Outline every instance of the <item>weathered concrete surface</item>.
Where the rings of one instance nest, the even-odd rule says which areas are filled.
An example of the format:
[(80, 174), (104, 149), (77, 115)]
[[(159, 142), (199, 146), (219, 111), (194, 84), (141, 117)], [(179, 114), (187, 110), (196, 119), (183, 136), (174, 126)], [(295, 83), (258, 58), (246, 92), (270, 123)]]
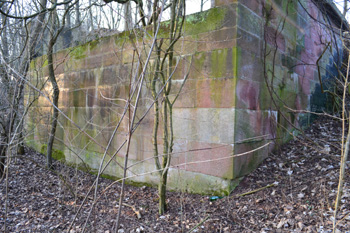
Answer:
[[(299, 5), (298, 1), (276, 1), (263, 3), (257, 0), (239, 1), (216, 0), (216, 7), (205, 12), (189, 16), (185, 24), (184, 35), (176, 45), (176, 58), (178, 65), (174, 77), (174, 94), (181, 85), (184, 77), (190, 71), (189, 78), (174, 108), (174, 124), (175, 142), (169, 181), (169, 188), (201, 193), (228, 193), (237, 182), (238, 178), (252, 171), (268, 154), (276, 145), (289, 139), (293, 129), (291, 123), (298, 127), (306, 125), (310, 120), (310, 114), (300, 114), (290, 111), (287, 107), (298, 110), (324, 110), (324, 101), (316, 101), (325, 96), (320, 91), (316, 62), (322, 54), (325, 47), (333, 38), (327, 30), (309, 17), (304, 8), (316, 19), (323, 20), (321, 11), (310, 1), (301, 1), (305, 8)], [(96, 140), (97, 145), (61, 115), (54, 148), (63, 152), (67, 162), (77, 164), (84, 162), (92, 169), (98, 169), (106, 146), (121, 116), (129, 90), (129, 86), (132, 68), (133, 46), (130, 42), (130, 32), (126, 32), (102, 39), (56, 53), (56, 72), (61, 90), (59, 108), (82, 129)], [(158, 179), (153, 159), (152, 135), (153, 115), (152, 110), (142, 122), (132, 138), (130, 152), (130, 164), (135, 164), (129, 171), (130, 181), (156, 184)], [(51, 106), (41, 95), (28, 119), (28, 132), (32, 133), (27, 142), (39, 150), (46, 143)], [(45, 93), (49, 94), (52, 88), (44, 81), (47, 74), (45, 56), (36, 60), (32, 65), (33, 83), (37, 77), (44, 86)], [(123, 160), (126, 152), (124, 146), (104, 172), (110, 176), (121, 177)], [(327, 50), (320, 61), (321, 75), (324, 80), (330, 77), (336, 54)], [(106, 161), (117, 151), (126, 138), (127, 120), (124, 120), (111, 144)], [(150, 91), (146, 82), (142, 95), (139, 118), (151, 104)], [(146, 46), (141, 41), (143, 35), (139, 34), (134, 41), (143, 59), (149, 48), (150, 38), (145, 38)], [(269, 142), (273, 143), (255, 152), (246, 153), (263, 145)], [(159, 36), (166, 38), (166, 22)], [(273, 7), (269, 17), (265, 14)], [(147, 75), (152, 76), (152, 70), (149, 69)]]

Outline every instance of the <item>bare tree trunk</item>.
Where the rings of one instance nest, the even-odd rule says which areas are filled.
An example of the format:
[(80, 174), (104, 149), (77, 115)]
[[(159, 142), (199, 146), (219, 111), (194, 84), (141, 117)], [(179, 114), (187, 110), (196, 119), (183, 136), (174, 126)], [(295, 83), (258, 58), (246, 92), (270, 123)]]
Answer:
[[(36, 52), (37, 46), (42, 40), (43, 39), (39, 37), (43, 34), (39, 32), (41, 32), (42, 31), (45, 18), (45, 13), (43, 13), (39, 15), (37, 20), (35, 22), (34, 28), (35, 29), (31, 30), (29, 41), (29, 60), (36, 56)], [(47, 4), (47, 0), (40, 0), (40, 10), (44, 10), (45, 9)]]
[[(155, 44), (157, 57), (156, 58), (155, 72), (152, 78), (151, 83), (151, 91), (154, 101), (154, 114), (153, 131), (152, 135), (153, 151), (156, 167), (159, 172), (160, 176), (161, 174), (161, 167), (159, 159), (158, 144), (158, 130), (159, 126), (160, 108), (159, 100), (157, 99), (158, 93), (156, 89), (158, 80), (159, 78), (159, 71), (160, 67), (161, 49), (163, 41), (162, 39), (159, 44), (156, 40)], [(154, 23), (154, 30), (156, 27), (156, 23)]]
[(70, 29), (71, 27), (71, 15), (69, 9), (69, 5), (67, 4), (65, 4), (65, 12), (67, 12), (65, 18), (66, 19), (65, 24), (66, 28)]
[[(168, 121), (168, 104), (166, 100), (163, 103), (163, 110), (162, 114), (163, 120), (163, 147), (162, 166), (162, 170), (159, 185), (159, 214), (163, 214), (166, 210), (166, 194), (167, 174), (167, 165), (169, 157), (169, 147), (168, 126), (169, 128)], [(164, 93), (164, 98), (167, 98), (166, 91)]]
[[(38, 43), (41, 41), (40, 35), (42, 35), (43, 22), (45, 18), (45, 11), (34, 18), (30, 32), (26, 34), (25, 27), (21, 28), (21, 26), (25, 26), (25, 22), (21, 19), (11, 19), (12, 27), (6, 23), (10, 19), (1, 13), (1, 24), (0, 28), (1, 34), (1, 41), (2, 58), (1, 61), (5, 64), (0, 64), (0, 72), (1, 104), (5, 104), (3, 109), (0, 114), (0, 160), (0, 171), (2, 174), (5, 170), (6, 156), (9, 156), (8, 152), (12, 150), (8, 149), (12, 145), (18, 145), (17, 149), (17, 153), (24, 154), (23, 134), (23, 121), (24, 111), (23, 94), (24, 84), (31, 59), (36, 55)], [(20, 16), (22, 6), (19, 6), (19, 2), (15, 1), (12, 9), (14, 9), (14, 16)], [(17, 79), (12, 79), (12, 73), (6, 67), (15, 67), (21, 78)], [(47, 0), (40, 0), (38, 9), (42, 11), (46, 8)], [(6, 3), (2, 2), (0, 6), (3, 11), (7, 12)], [(18, 37), (25, 34), (25, 38)], [(23, 44), (20, 42), (26, 42)]]
[(163, 173), (162, 173), (159, 184), (159, 190), (158, 188), (159, 194), (159, 213), (160, 215), (164, 214), (167, 209), (166, 200), (166, 196), (167, 178), (168, 172), (167, 170)]
[(4, 175), (5, 171), (6, 155), (7, 143), (7, 139), (6, 135), (2, 134), (0, 136), (0, 180), (3, 175)]
[(75, 26), (79, 26), (81, 22), (80, 15), (80, 5), (79, 0), (76, 2), (75, 11), (76, 13)]
[[(56, 28), (55, 29), (56, 23), (56, 11), (54, 11), (51, 16), (52, 21), (51, 23), (50, 38), (48, 46), (48, 51), (47, 55), (48, 59), (49, 81), (51, 82), (53, 90), (52, 101), (54, 106), (53, 107), (53, 113), (51, 121), (51, 128), (47, 146), (47, 167), (51, 169), (53, 168), (52, 163), (52, 154), (53, 146), (57, 125), (58, 115), (59, 113), (57, 108), (58, 104), (59, 94), (59, 89), (55, 75), (54, 71), (53, 58), (53, 48), (57, 38), (59, 31), (55, 32)], [(69, 8), (65, 5), (66, 11), (67, 12)], [(65, 25), (63, 25), (60, 30), (62, 30), (64, 26)]]
[(65, 9), (66, 14), (65, 17), (65, 26), (63, 34), (63, 40), (64, 42), (63, 47), (64, 49), (70, 47), (72, 43), (72, 39), (71, 22), (71, 15), (69, 9), (69, 5), (67, 4), (66, 3), (64, 7)]
[(147, 14), (149, 18), (151, 18), (152, 10), (152, 1), (147, 1)]
[[(37, 50), (38, 45), (39, 41), (42, 41), (40, 37), (44, 34), (39, 32), (42, 31), (45, 17), (45, 13), (43, 13), (39, 15), (37, 20), (34, 26), (34, 30), (28, 35), (29, 37), (29, 41), (28, 45), (29, 47), (28, 52), (23, 61), (22, 60), (22, 65), (20, 68), (20, 73), (24, 76), (25, 76), (29, 68), (29, 64), (33, 57), (35, 57), (38, 51)], [(24, 145), (23, 141), (24, 137), (23, 130), (23, 122), (21, 122), (19, 128), (19, 138), (20, 142), (19, 142), (17, 150), (17, 153), (23, 155), (24, 153)], [(23, 80), (21, 80), (19, 85), (19, 89), (18, 98), (19, 98), (16, 108), (20, 109), (19, 113), (23, 113), (23, 110), (21, 110), (21, 104), (23, 107)], [(47, 0), (40, 0), (40, 10), (41, 10), (45, 9), (47, 4)]]
[(134, 14), (133, 25), (136, 25), (138, 21), (138, 13), (140, 12), (140, 8), (139, 5), (136, 5), (136, 9)]
[[(8, 60), (8, 54), (9, 56), (8, 47), (8, 41), (7, 24), (7, 19), (5, 15), (1, 15), (1, 26), (2, 30), (1, 35), (1, 47), (3, 55), (5, 60)], [(6, 11), (6, 9), (1, 9), (4, 11)], [(4, 8), (6, 7), (1, 7)]]
[(348, 114), (346, 111), (346, 99), (347, 89), (349, 84), (350, 64), (350, 55), (349, 53), (348, 59), (346, 75), (345, 77), (343, 89), (342, 108), (342, 129), (341, 160), (339, 178), (337, 194), (335, 204), (334, 213), (333, 232), (335, 232), (336, 225), (336, 221), (337, 213), (339, 206), (343, 193), (344, 180), (345, 172), (345, 168), (348, 158), (350, 143), (350, 123), (348, 126), (348, 132), (345, 140), (345, 130), (346, 125), (345, 124), (347, 120), (348, 122)]
[(90, 8), (89, 7), (89, 12), (90, 20), (89, 18), (90, 24), (90, 28), (91, 26), (90, 31), (92, 31), (94, 30), (94, 28), (93, 16), (92, 11), (92, 4), (91, 0), (89, 0), (89, 4)]
[[(0, 122), (0, 154), (0, 179), (4, 175), (5, 169), (6, 155), (7, 141), (7, 137), (8, 138), (6, 134), (7, 132), (6, 126), (7, 124), (6, 119), (4, 122)], [(0, 26), (2, 30), (1, 33), (1, 47), (0, 47), (4, 56), (4, 60), (7, 61), (8, 57), (8, 50), (7, 29), (7, 18), (3, 15), (1, 15), (1, 24)], [(4, 88), (7, 90), (7, 94), (9, 94), (10, 88), (11, 88), (9, 82), (5, 68), (4, 70), (0, 62), (0, 72), (2, 83), (0, 84), (4, 86), (0, 88)], [(0, 6), (2, 10), (6, 10), (3, 4), (0, 5)], [(5, 92), (5, 89), (0, 91)], [(10, 96), (12, 95), (7, 95)]]
[[(53, 88), (53, 101), (52, 101), (55, 106), (58, 106), (59, 93), (59, 89), (54, 72), (53, 61), (53, 46), (54, 44), (52, 40), (50, 40), (48, 51), (48, 59), (49, 79)], [(53, 107), (53, 112), (51, 124), (51, 129), (47, 146), (47, 164), (48, 168), (52, 169), (52, 152), (55, 135), (57, 124), (58, 116), (58, 112), (57, 108)]]
[(132, 17), (131, 6), (130, 1), (124, 4), (124, 13), (125, 21), (124, 30), (127, 31), (132, 29), (133, 25)]

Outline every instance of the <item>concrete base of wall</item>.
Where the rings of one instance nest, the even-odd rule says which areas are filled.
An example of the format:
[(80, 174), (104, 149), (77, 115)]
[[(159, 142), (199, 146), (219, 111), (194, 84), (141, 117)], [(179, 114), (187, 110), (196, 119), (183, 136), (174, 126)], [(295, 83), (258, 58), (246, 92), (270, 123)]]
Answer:
[[(168, 175), (168, 183), (167, 187), (169, 191), (182, 191), (188, 193), (194, 193), (206, 195), (215, 195), (222, 196), (229, 195), (235, 187), (237, 187), (242, 178), (233, 179), (233, 180), (207, 175), (201, 173), (193, 172), (175, 168), (170, 168)], [(92, 174), (97, 174), (99, 170), (100, 165), (103, 155), (98, 153), (92, 153), (88, 151), (82, 151), (78, 152), (71, 148), (69, 150), (61, 151), (55, 149), (53, 156), (56, 160), (59, 160), (70, 166), (73, 166)], [(126, 183), (137, 186), (145, 186), (157, 187), (159, 181), (159, 177), (153, 160), (141, 163), (140, 161), (129, 159), (127, 164), (130, 168), (127, 174), (128, 178)], [(124, 158), (116, 156), (108, 165), (101, 176), (102, 177), (114, 180), (121, 180), (123, 170), (120, 165), (124, 164)], [(46, 146), (47, 145), (32, 141), (27, 141), (26, 144), (37, 151), (42, 153), (46, 152)], [(107, 155), (103, 166), (103, 168), (110, 159)]]

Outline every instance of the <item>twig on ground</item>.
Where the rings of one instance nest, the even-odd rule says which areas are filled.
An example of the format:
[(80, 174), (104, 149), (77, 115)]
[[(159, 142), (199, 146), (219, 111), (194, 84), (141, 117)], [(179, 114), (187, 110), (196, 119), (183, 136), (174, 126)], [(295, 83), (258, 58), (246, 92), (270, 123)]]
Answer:
[(236, 197), (240, 197), (252, 194), (262, 190), (268, 188), (275, 186), (275, 184), (271, 184), (266, 186), (250, 191), (242, 194), (237, 195)]
[(187, 232), (189, 233), (193, 231), (205, 222), (210, 216), (209, 214), (206, 218), (205, 218), (199, 223), (189, 231)]

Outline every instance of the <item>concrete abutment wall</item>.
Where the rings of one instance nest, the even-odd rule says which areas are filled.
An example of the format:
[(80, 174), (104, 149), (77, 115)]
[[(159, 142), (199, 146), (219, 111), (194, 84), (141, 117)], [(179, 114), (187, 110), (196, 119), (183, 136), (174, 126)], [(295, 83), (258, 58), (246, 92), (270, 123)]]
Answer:
[[(255, 169), (274, 147), (276, 140), (282, 142), (289, 139), (292, 128), (289, 122), (303, 127), (311, 116), (292, 112), (284, 106), (298, 110), (322, 110), (324, 106), (316, 101), (325, 97), (320, 92), (316, 62), (329, 42), (335, 45), (334, 38), (328, 30), (309, 16), (304, 9), (315, 19), (323, 20), (321, 10), (311, 1), (302, 1), (303, 7), (296, 1), (261, 1), (257, 0), (241, 1), (228, 1), (216, 0), (216, 7), (204, 12), (188, 16), (184, 28), (184, 35), (175, 46), (177, 66), (173, 79), (174, 95), (182, 83), (185, 75), (189, 72), (189, 77), (174, 107), (174, 123), (175, 143), (169, 178), (169, 188), (199, 193), (228, 193), (237, 183), (237, 179)], [(129, 91), (130, 78), (137, 64), (132, 64), (134, 47), (130, 40), (131, 36), (143, 60), (152, 40), (139, 31), (126, 32), (61, 51), (55, 55), (56, 73), (61, 90), (59, 106), (60, 110), (99, 143), (94, 143), (61, 114), (55, 142), (56, 154), (73, 164), (79, 164), (83, 161), (92, 169), (98, 169), (106, 146), (121, 116)], [(152, 110), (141, 123), (132, 138), (130, 152), (130, 164), (134, 164), (127, 173), (133, 182), (156, 184), (158, 179), (153, 158), (152, 138), (153, 116)], [(45, 147), (52, 108), (50, 103), (40, 95), (27, 120), (27, 130), (32, 133), (27, 143), (39, 150)], [(45, 82), (47, 75), (47, 62), (44, 56), (32, 63), (32, 82), (42, 84), (47, 95), (51, 94), (51, 86)], [(320, 61), (321, 76), (324, 80), (330, 77), (338, 53), (327, 50)], [(112, 161), (104, 173), (109, 176), (121, 177), (123, 160), (126, 152), (124, 147)], [(108, 152), (107, 161), (115, 153), (126, 138), (128, 120), (124, 119)], [(152, 104), (148, 81), (142, 91), (141, 106), (138, 113), (139, 118)], [(159, 35), (166, 43), (167, 27), (166, 21)], [(152, 76), (152, 60), (146, 76)], [(269, 143), (273, 143), (254, 152), (246, 153)], [(267, 18), (266, 12), (272, 7), (271, 15)], [(271, 98), (271, 94), (277, 100), (275, 105)], [(280, 32), (282, 22), (285, 26)], [(273, 87), (273, 94), (268, 88)]]

